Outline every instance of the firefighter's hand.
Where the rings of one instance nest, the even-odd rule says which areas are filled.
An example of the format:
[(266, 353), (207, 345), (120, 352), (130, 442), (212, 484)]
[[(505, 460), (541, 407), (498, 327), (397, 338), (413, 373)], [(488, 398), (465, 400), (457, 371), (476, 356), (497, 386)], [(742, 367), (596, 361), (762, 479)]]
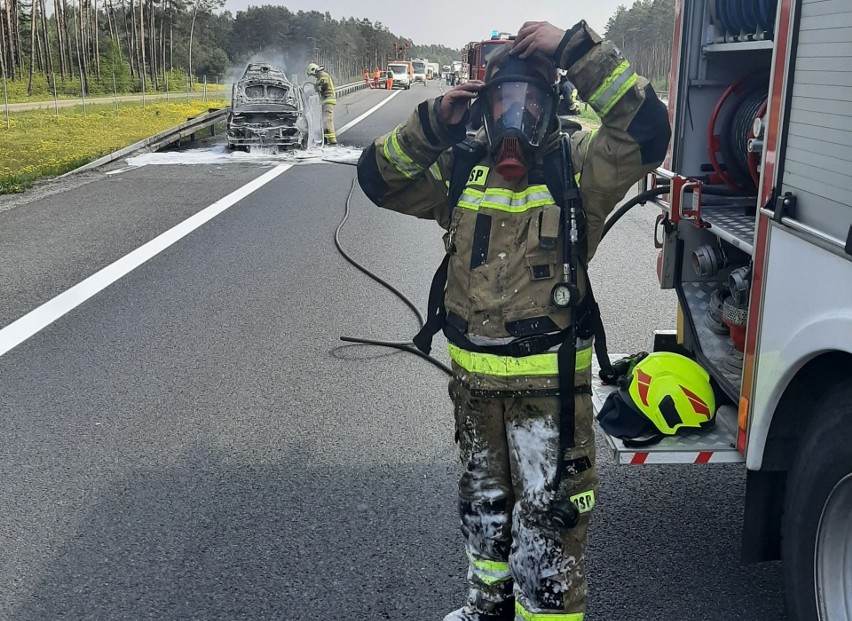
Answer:
[(442, 98), (438, 115), (441, 121), (447, 125), (455, 125), (459, 123), (463, 120), (472, 100), (476, 98), (480, 89), (484, 86), (483, 82), (474, 80), (463, 84), (458, 85), (446, 92)]
[(549, 57), (553, 56), (566, 32), (548, 22), (527, 22), (520, 28), (512, 47), (511, 53), (525, 59), (537, 51)]

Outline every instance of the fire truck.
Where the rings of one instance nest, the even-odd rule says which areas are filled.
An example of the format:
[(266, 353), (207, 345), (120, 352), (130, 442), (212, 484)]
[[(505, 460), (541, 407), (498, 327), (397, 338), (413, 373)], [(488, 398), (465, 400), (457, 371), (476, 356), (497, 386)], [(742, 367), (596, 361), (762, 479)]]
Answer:
[[(697, 360), (710, 374), (718, 405), (715, 427), (707, 431), (667, 437), (656, 445), (640, 448), (615, 438), (606, 439), (617, 461), (626, 464), (686, 464), (743, 463), (748, 472), (741, 553), (744, 562), (783, 559), (788, 611), (794, 619), (852, 620), (852, 3), (848, 0), (677, 0), (669, 100), (673, 137), (665, 164), (646, 180), (646, 188), (657, 188), (660, 211), (654, 241), (660, 251), (657, 269), (662, 289), (675, 290), (678, 300), (677, 331), (655, 334), (654, 349), (681, 352)], [(595, 390), (596, 407), (606, 395), (606, 389)]]
[(463, 82), (469, 80), (484, 80), (485, 70), (486, 65), (490, 57), (503, 45), (511, 42), (515, 38), (507, 33), (500, 33), (494, 31), (491, 38), (486, 40), (471, 42), (464, 47), (462, 51), (462, 68)]

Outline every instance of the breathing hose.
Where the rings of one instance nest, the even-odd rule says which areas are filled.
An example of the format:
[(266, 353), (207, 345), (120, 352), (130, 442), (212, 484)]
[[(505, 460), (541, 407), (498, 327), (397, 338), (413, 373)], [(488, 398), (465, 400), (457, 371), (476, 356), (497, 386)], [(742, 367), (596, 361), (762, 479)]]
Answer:
[[(395, 287), (359, 263), (348, 254), (342, 246), (340, 240), (340, 233), (348, 219), (351, 209), (351, 202), (357, 178), (353, 178), (344, 206), (344, 215), (337, 228), (334, 237), (335, 246), (343, 258), (357, 269), (387, 289), (402, 301), (415, 315), (421, 328), (425, 322), (423, 315), (413, 302)], [(452, 377), (452, 371), (446, 364), (416, 348), (411, 341), (394, 341), (371, 339), (357, 337), (341, 336), (340, 340), (349, 343), (364, 344), (391, 348), (417, 355)], [(603, 239), (612, 227), (631, 209), (636, 206), (647, 202), (654, 197), (670, 192), (669, 186), (661, 186), (639, 194), (622, 205), (607, 221), (603, 229), (601, 239)], [(322, 160), (331, 163), (358, 166), (354, 163), (330, 160)]]

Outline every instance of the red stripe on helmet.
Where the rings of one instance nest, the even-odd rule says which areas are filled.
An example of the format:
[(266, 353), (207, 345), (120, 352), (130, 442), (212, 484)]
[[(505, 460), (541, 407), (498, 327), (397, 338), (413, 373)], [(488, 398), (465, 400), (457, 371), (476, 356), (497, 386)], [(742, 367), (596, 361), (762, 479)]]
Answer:
[(703, 415), (709, 419), (713, 416), (708, 406), (702, 399), (681, 385), (680, 387), (691, 403), (697, 415), (698, 414)]
[(645, 406), (649, 406), (648, 397), (649, 388), (652, 380), (651, 376), (641, 370), (636, 369), (637, 387), (640, 399)]

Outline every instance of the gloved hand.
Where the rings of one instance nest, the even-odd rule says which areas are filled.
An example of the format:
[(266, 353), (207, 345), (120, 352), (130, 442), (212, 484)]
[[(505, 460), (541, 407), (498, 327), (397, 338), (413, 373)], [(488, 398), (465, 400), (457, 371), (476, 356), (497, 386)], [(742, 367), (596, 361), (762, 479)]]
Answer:
[(535, 52), (540, 52), (546, 56), (552, 57), (556, 51), (566, 32), (548, 22), (526, 22), (520, 29), (512, 46), (511, 54), (526, 58)]
[(470, 81), (466, 83), (458, 85), (446, 92), (441, 100), (440, 107), (438, 113), (439, 119), (446, 125), (455, 125), (459, 123), (463, 120), (469, 108), (471, 101), (477, 97), (479, 91), (485, 84), (480, 81)]
[(608, 374), (601, 370), (599, 376), (605, 385), (618, 385), (619, 388), (626, 388), (627, 384), (635, 366), (649, 354), (646, 352), (638, 352), (638, 353), (628, 356), (622, 358), (612, 364), (612, 374)]

